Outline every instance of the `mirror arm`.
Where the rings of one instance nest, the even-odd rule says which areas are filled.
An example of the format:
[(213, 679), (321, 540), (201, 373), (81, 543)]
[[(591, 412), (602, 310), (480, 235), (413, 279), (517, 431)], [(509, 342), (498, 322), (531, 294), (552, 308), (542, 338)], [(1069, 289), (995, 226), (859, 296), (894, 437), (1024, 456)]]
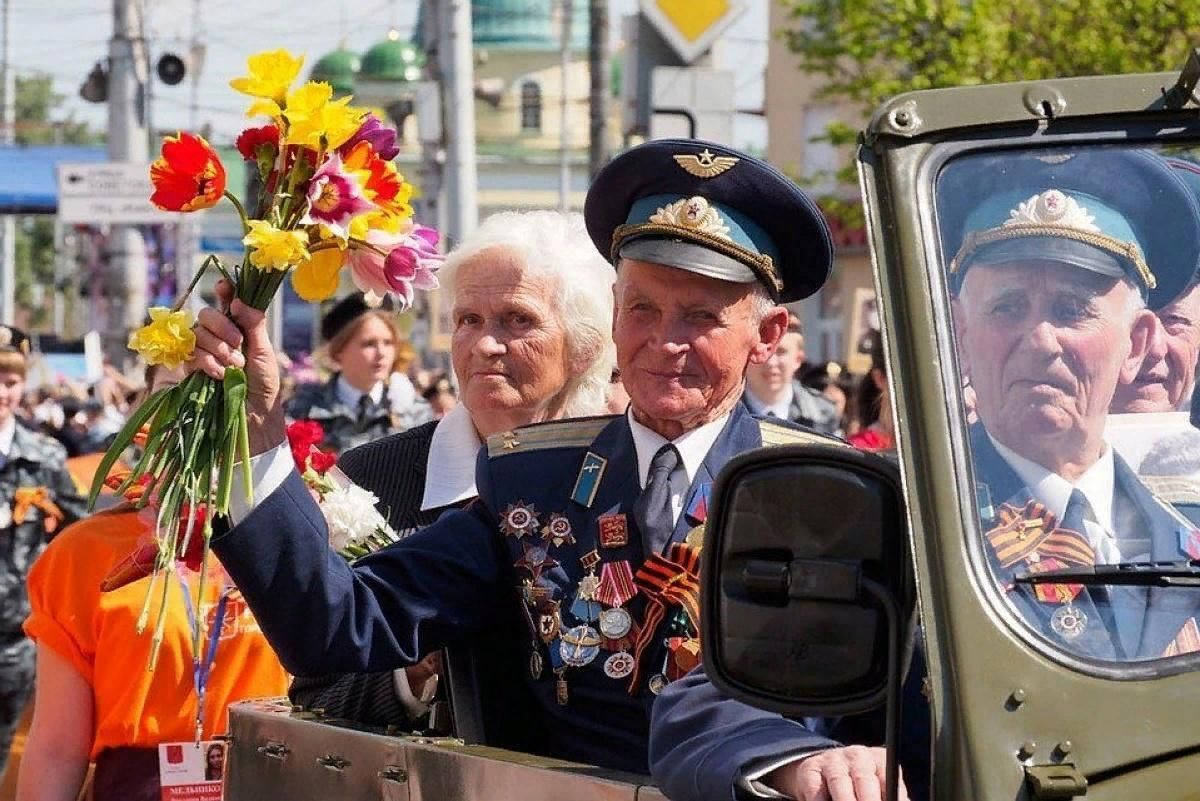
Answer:
[(885, 743), (886, 753), (884, 801), (897, 801), (898, 795), (899, 769), (897, 749), (900, 737), (900, 707), (903, 664), (903, 654), (900, 644), (900, 609), (893, 594), (884, 586), (866, 577), (861, 577), (861, 588), (882, 606), (886, 614), (888, 626), (888, 657), (889, 665), (885, 725)]
[(864, 580), (861, 576), (861, 564), (857, 561), (843, 561), (796, 559), (789, 562), (758, 559), (750, 559), (744, 563), (741, 574), (742, 586), (751, 594), (781, 600), (791, 599), (802, 600), (825, 600), (852, 603), (858, 600), (861, 593), (860, 586)]

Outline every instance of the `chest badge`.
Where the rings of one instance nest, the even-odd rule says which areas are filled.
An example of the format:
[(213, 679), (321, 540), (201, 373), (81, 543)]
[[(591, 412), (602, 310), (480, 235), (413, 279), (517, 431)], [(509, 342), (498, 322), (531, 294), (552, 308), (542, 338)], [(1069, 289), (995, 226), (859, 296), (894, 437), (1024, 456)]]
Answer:
[(526, 536), (530, 536), (536, 531), (538, 524), (536, 508), (531, 504), (525, 504), (521, 501), (507, 505), (500, 518), (500, 531), (506, 535), (520, 539)]
[(571, 498), (574, 502), (588, 508), (592, 506), (607, 464), (607, 459), (589, 451), (585, 456), (572, 491)]

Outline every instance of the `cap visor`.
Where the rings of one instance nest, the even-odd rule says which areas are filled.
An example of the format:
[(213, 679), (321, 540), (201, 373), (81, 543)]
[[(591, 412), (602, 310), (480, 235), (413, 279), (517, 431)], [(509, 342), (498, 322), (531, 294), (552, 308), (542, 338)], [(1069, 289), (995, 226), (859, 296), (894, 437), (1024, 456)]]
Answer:
[(759, 279), (751, 268), (735, 259), (698, 244), (681, 240), (646, 237), (624, 243), (617, 254), (623, 258), (675, 267), (707, 277), (729, 282), (743, 284), (755, 283)]
[(1114, 255), (1082, 242), (1061, 237), (1037, 236), (998, 241), (981, 247), (969, 258), (968, 265), (1004, 264), (1018, 262), (1055, 262), (1077, 267), (1103, 276), (1115, 278), (1127, 277), (1140, 287), (1141, 281), (1131, 269), (1127, 270), (1122, 260)]

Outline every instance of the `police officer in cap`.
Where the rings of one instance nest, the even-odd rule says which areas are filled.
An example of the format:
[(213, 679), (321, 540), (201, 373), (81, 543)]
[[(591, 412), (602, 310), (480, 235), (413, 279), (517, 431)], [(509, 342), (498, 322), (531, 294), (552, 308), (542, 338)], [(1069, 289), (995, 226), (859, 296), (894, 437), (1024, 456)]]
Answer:
[(362, 292), (356, 292), (338, 301), (322, 318), (320, 331), (327, 357), (338, 369), (326, 382), (301, 385), (287, 407), (288, 417), (299, 420), (311, 420), (322, 424), (325, 437), (322, 447), (337, 453), (393, 433), (402, 431), (433, 419), (428, 404), (416, 395), (406, 376), (395, 374), (393, 369), (401, 337), (389, 308), (368, 305)]
[(15, 416), (25, 388), (30, 348), (29, 337), (16, 328), (0, 324), (0, 773), (3, 769), (16, 728), (34, 684), (35, 645), (23, 635), (22, 625), (30, 611), (25, 582), (28, 569), (53, 534), (83, 515), (85, 505), (65, 465), (66, 453), (60, 443), (25, 427)]
[[(297, 674), (381, 670), (414, 663), (435, 648), (477, 635), (495, 609), (518, 631), (519, 663), (488, 666), (527, 684), (532, 701), (517, 714), (545, 736), (538, 750), (549, 755), (645, 774), (650, 707), (657, 693), (699, 663), (697, 631), (698, 554), (712, 480), (734, 454), (762, 445), (820, 438), (781, 421), (759, 421), (740, 404), (746, 365), (767, 360), (788, 327), (788, 311), (776, 304), (812, 295), (827, 279), (833, 262), (830, 236), (817, 206), (779, 171), (743, 153), (705, 142), (672, 140), (647, 143), (616, 158), (599, 174), (589, 192), (584, 215), (595, 246), (617, 264), (614, 331), (621, 376), (632, 400), (627, 414), (526, 426), (491, 437), (476, 467), (479, 501), (351, 567), (329, 554), (322, 515), (292, 467), (282, 440), (282, 418), (267, 371), (251, 370), (250, 381), (261, 388), (252, 436), (256, 480), (253, 508), (235, 511), (232, 530), (214, 540), (215, 549), (286, 666)], [(234, 303), (233, 316), (245, 332), (247, 364), (272, 364), (260, 316)], [(204, 310), (200, 322), (229, 346), (242, 345), (242, 335), (214, 310)], [(242, 359), (206, 351), (196, 365), (214, 375)]]

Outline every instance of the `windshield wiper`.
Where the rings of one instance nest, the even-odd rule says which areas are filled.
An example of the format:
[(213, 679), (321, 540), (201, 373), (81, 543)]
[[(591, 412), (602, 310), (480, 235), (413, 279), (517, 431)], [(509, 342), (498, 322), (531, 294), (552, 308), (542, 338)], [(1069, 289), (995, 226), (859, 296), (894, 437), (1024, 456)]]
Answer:
[(1077, 584), (1088, 586), (1200, 587), (1200, 560), (1164, 562), (1132, 562), (1060, 569), (1034, 573), (1025, 573), (1014, 577), (1014, 582), (1022, 584)]

